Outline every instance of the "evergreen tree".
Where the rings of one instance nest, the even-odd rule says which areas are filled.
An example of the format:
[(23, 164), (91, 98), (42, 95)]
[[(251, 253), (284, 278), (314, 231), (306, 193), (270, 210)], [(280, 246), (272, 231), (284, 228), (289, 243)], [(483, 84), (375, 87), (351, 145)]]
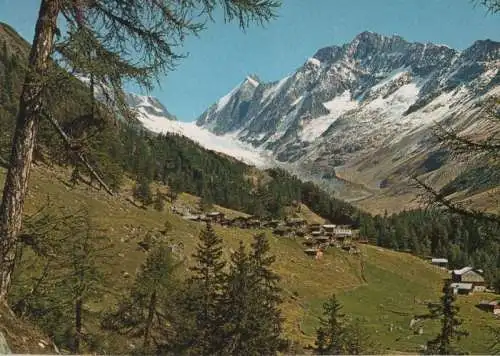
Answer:
[(181, 185), (179, 180), (174, 178), (173, 178), (169, 180), (168, 185), (168, 190), (167, 195), (171, 203), (173, 204), (176, 200), (178, 196), (181, 191)]
[(136, 183), (134, 187), (133, 194), (134, 198), (136, 199), (146, 206), (151, 204), (153, 201), (152, 193), (151, 191), (150, 184), (146, 179), (142, 178)]
[(82, 342), (88, 341), (88, 337), (84, 332), (84, 304), (102, 294), (103, 279), (104, 277), (99, 266), (99, 261), (109, 256), (103, 254), (107, 247), (97, 245), (96, 241), (103, 238), (96, 235), (92, 226), (89, 216), (86, 214), (83, 227), (73, 231), (73, 238), (68, 246), (69, 248), (67, 259), (67, 263), (70, 268), (67, 275), (60, 281), (65, 289), (71, 292), (70, 296), (73, 301), (74, 317), (74, 341), (72, 351), (77, 354), (81, 352), (81, 346)]
[(368, 333), (361, 328), (360, 322), (356, 320), (357, 321), (352, 322), (346, 326), (344, 332), (345, 346), (345, 353), (352, 355), (374, 354), (378, 354), (380, 353), (377, 347), (370, 337)]
[(101, 272), (101, 267), (105, 260), (109, 258), (109, 243), (106, 237), (96, 229), (87, 212), (75, 211), (66, 214), (59, 211), (48, 210), (38, 216), (31, 218), (28, 222), (31, 227), (27, 231), (25, 237), (36, 254), (36, 258), (30, 258), (31, 264), (23, 264), (30, 271), (27, 281), (18, 276), (11, 300), (14, 310), (19, 314), (34, 321), (38, 325), (61, 346), (69, 349), (74, 353), (80, 353), (84, 351), (96, 351), (99, 336), (90, 332), (85, 326), (89, 312), (86, 306), (104, 295), (105, 275)]
[(155, 195), (154, 203), (154, 207), (157, 211), (162, 212), (164, 209), (164, 199), (163, 195), (158, 188)]
[(427, 342), (427, 354), (438, 354), (442, 355), (457, 354), (461, 353), (461, 350), (457, 348), (455, 341), (468, 334), (468, 333), (460, 328), (462, 322), (458, 317), (459, 309), (455, 304), (456, 298), (451, 287), (451, 281), (445, 280), (443, 288), (443, 295), (439, 304), (429, 304), (430, 318), (439, 318), (441, 321), (441, 329), (439, 334), (433, 339)]
[(320, 326), (316, 332), (316, 353), (321, 354), (342, 354), (346, 353), (345, 336), (345, 328), (343, 320), (344, 316), (341, 312), (342, 308), (334, 293), (323, 305), (323, 317), (320, 318)]
[(199, 242), (193, 257), (197, 263), (191, 269), (193, 274), (188, 281), (189, 288), (186, 302), (188, 311), (194, 316), (193, 329), (186, 333), (184, 343), (188, 345), (190, 353), (202, 355), (209, 355), (223, 349), (223, 344), (221, 338), (221, 327), (223, 323), (223, 317), (219, 313), (223, 287), (226, 276), (224, 272), (225, 262), (222, 257), (222, 240), (214, 231), (211, 225), (207, 224), (205, 229), (200, 233)]
[(204, 188), (201, 195), (199, 203), (199, 210), (202, 212), (208, 212), (213, 209), (213, 205), (214, 201), (213, 199), (212, 192), (208, 189), (210, 188)]
[(286, 347), (287, 341), (282, 338), (282, 324), (283, 320), (280, 310), (280, 306), (282, 301), (281, 294), (281, 289), (279, 285), (280, 278), (276, 273), (272, 271), (271, 267), (275, 260), (275, 256), (269, 254), (270, 248), (268, 240), (264, 234), (259, 234), (254, 236), (254, 240), (251, 246), (252, 250), (250, 257), (250, 265), (253, 275), (253, 289), (252, 293), (258, 298), (260, 298), (258, 303), (252, 308), (254, 315), (260, 325), (257, 330), (258, 334), (254, 339), (257, 348), (255, 351), (261, 354), (274, 354)]
[(256, 296), (253, 290), (253, 277), (249, 257), (241, 240), (238, 250), (231, 255), (231, 263), (223, 295), (223, 301), (221, 305), (221, 311), (224, 316), (224, 338), (225, 346), (224, 353), (234, 355), (258, 355), (257, 348), (259, 324), (253, 309), (257, 301)]
[(159, 246), (150, 253), (136, 278), (129, 295), (120, 304), (117, 310), (107, 314), (102, 322), (103, 328), (133, 337), (142, 339), (142, 346), (135, 351), (147, 354), (157, 353), (158, 348), (165, 348), (173, 341), (166, 335), (170, 335), (171, 323), (175, 320), (173, 311), (175, 307), (173, 298), (178, 283), (174, 275), (177, 265), (168, 248), (164, 246)]

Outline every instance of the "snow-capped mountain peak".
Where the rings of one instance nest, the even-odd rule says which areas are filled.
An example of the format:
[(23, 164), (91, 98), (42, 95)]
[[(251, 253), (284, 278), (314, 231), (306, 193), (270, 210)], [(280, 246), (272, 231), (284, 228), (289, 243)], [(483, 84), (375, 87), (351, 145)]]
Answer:
[(172, 115), (158, 99), (154, 97), (135, 94), (133, 93), (127, 93), (125, 98), (127, 103), (131, 108), (135, 109), (139, 116), (144, 115), (148, 116), (149, 115), (157, 116), (163, 118), (167, 120), (171, 120), (175, 121), (178, 119), (173, 115)]
[[(397, 35), (388, 36), (366, 31), (356, 36), (352, 41), (341, 46), (331, 46), (320, 49), (292, 74), (276, 82), (251, 85), (245, 80), (225, 97), (223, 107), (211, 107), (199, 117), (196, 124), (218, 135), (230, 135), (261, 150), (271, 151), (276, 159), (303, 172), (315, 172), (320, 176), (339, 166), (356, 166), (380, 150), (392, 152), (407, 144), (411, 146), (406, 152), (417, 155), (436, 148), (429, 144), (432, 125), (437, 121), (451, 122), (458, 127), (466, 127), (478, 112), (478, 103), (491, 96), (499, 94), (500, 76), (500, 43), (489, 40), (476, 41), (471, 47), (461, 52), (444, 45), (412, 43)], [(399, 158), (393, 157), (388, 160), (392, 166), (396, 166)], [(379, 172), (382, 180), (388, 174)]]

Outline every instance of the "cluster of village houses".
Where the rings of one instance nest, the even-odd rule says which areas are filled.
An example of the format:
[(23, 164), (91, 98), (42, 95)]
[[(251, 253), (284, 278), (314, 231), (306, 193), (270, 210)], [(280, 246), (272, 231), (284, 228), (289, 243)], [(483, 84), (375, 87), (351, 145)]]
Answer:
[[(358, 254), (359, 250), (355, 242), (360, 243), (368, 243), (366, 239), (360, 238), (350, 226), (329, 224), (308, 223), (305, 219), (288, 219), (282, 220), (268, 219), (264, 220), (254, 216), (239, 216), (231, 219), (226, 217), (224, 213), (216, 211), (200, 215), (184, 214), (174, 207), (173, 212), (183, 216), (185, 220), (216, 224), (227, 227), (236, 227), (244, 229), (256, 229), (265, 228), (272, 229), (274, 235), (281, 237), (298, 237), (303, 238), (304, 250), (306, 254), (318, 259), (322, 257), (324, 250), (331, 246), (344, 249), (350, 253)], [(450, 270), (451, 284), (454, 294), (468, 295), (474, 292), (486, 292), (486, 285), (482, 270), (471, 267), (465, 267), (460, 269)], [(500, 316), (500, 301), (483, 301), (477, 306), (484, 310)], [(444, 258), (432, 258), (430, 262), (434, 265), (448, 269), (448, 260)]]
[[(476, 292), (483, 292), (487, 290), (485, 280), (483, 276), (483, 270), (479, 269), (475, 269), (472, 267), (469, 266), (458, 269), (450, 270), (451, 284), (450, 286), (453, 290), (454, 294), (467, 295)], [(478, 305), (478, 307), (484, 310), (500, 316), (500, 300), (493, 300), (491, 301), (481, 301)], [(431, 264), (444, 268), (448, 268), (448, 260), (444, 258), (431, 258)]]
[[(225, 214), (215, 211), (201, 215), (182, 215), (185, 219), (198, 222), (207, 222), (228, 227), (236, 227), (246, 229), (254, 229), (265, 228), (272, 229), (274, 235), (281, 237), (298, 237), (303, 238), (304, 250), (305, 254), (315, 257), (317, 260), (321, 258), (325, 249), (331, 246), (341, 248), (350, 253), (360, 253), (353, 240), (359, 243), (366, 243), (367, 241), (356, 238), (356, 232), (349, 226), (341, 225), (309, 223), (304, 219), (287, 219), (283, 220), (269, 219), (264, 220), (254, 216), (239, 216), (232, 219), (226, 218)], [(181, 214), (179, 210), (173, 209), (175, 213)]]

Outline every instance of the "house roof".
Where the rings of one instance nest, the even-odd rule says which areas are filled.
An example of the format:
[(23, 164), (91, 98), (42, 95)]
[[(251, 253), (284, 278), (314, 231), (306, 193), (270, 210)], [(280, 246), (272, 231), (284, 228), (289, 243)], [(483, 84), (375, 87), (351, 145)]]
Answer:
[(209, 216), (218, 216), (223, 214), (221, 212), (213, 211), (215, 212), (210, 212), (205, 215)]
[(448, 259), (444, 258), (432, 258), (431, 261), (433, 263), (448, 263)]
[(494, 306), (492, 307), (499, 306), (500, 308), (500, 301), (495, 300), (493, 301), (484, 300), (479, 303), (481, 305), (485, 305)]
[(473, 284), (471, 283), (453, 283), (449, 286), (454, 289), (471, 290), (473, 288)]
[(200, 217), (200, 215), (186, 215), (182, 217), (185, 219), (191, 220), (195, 219), (199, 219)]
[(464, 267), (460, 269), (457, 269), (453, 270), (453, 273), (457, 275), (461, 275), (465, 273), (473, 270), (473, 268), (469, 266), (465, 267)]

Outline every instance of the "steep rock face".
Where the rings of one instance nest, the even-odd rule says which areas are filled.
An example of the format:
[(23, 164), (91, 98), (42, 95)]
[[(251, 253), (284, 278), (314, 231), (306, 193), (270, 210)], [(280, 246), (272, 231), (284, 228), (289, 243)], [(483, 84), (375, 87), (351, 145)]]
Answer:
[(152, 116), (165, 119), (170, 120), (176, 121), (178, 119), (168, 111), (165, 107), (157, 98), (149, 96), (144, 96), (136, 94), (131, 93), (127, 93), (125, 98), (128, 105), (132, 108), (136, 110), (138, 115), (139, 115), (139, 119)]
[[(347, 44), (320, 49), (294, 73), (274, 83), (263, 83), (249, 77), (204, 113), (197, 121), (198, 125), (220, 135), (228, 134), (261, 150), (270, 151), (275, 159), (291, 169), (321, 178), (342, 167), (363, 167), (356, 170), (363, 174), (370, 167), (371, 178), (364, 182), (375, 186), (389, 175), (396, 172), (402, 176), (409, 173), (408, 159), (437, 149), (430, 135), (434, 122), (442, 120), (463, 129), (472, 125), (479, 110), (478, 102), (499, 93), (500, 75), (500, 43), (489, 40), (475, 42), (469, 49), (460, 52), (443, 45), (411, 43), (398, 36), (389, 37), (364, 31)], [(377, 164), (369, 164), (376, 152), (380, 173), (373, 170)]]

